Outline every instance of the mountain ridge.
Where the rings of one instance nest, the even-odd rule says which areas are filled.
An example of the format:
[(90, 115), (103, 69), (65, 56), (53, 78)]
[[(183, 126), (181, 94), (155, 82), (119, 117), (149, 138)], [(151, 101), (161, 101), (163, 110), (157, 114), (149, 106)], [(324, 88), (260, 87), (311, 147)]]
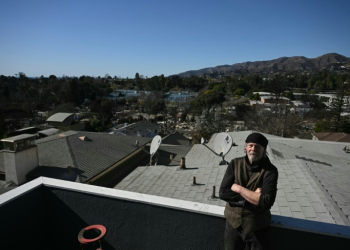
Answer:
[(336, 53), (328, 53), (321, 56), (314, 58), (307, 58), (303, 56), (282, 57), (275, 59), (263, 61), (255, 61), (253, 62), (249, 61), (241, 63), (237, 63), (230, 65), (220, 65), (218, 66), (205, 68), (197, 70), (192, 70), (177, 74), (175, 75), (182, 77), (186, 77), (217, 73), (228, 75), (232, 75), (236, 72), (242, 71), (248, 73), (271, 73), (293, 71), (318, 70), (328, 66), (331, 64), (339, 62), (350, 62), (350, 58)]

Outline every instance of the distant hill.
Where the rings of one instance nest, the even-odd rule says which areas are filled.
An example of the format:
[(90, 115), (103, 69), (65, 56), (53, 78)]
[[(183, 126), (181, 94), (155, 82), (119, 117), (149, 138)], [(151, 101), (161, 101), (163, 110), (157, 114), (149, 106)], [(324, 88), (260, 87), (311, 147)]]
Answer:
[(242, 63), (238, 63), (231, 65), (224, 65), (213, 67), (196, 70), (193, 70), (178, 74), (177, 75), (181, 77), (187, 77), (208, 74), (213, 74), (218, 73), (224, 75), (230, 75), (241, 72), (252, 73), (271, 73), (293, 71), (315, 70), (319, 70), (329, 66), (332, 64), (340, 62), (350, 62), (350, 58), (334, 53), (329, 53), (316, 58), (307, 58), (302, 56), (286, 57), (282, 57), (277, 59), (266, 61), (246, 62)]

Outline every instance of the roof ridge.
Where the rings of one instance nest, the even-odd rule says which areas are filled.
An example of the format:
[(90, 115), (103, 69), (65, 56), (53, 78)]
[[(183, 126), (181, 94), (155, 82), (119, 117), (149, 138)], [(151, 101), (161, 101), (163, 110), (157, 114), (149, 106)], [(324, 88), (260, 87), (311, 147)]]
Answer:
[(285, 140), (289, 141), (293, 141), (304, 142), (316, 143), (333, 144), (348, 143), (350, 142), (344, 142), (330, 141), (316, 140), (300, 139), (295, 140), (294, 138), (269, 138), (269, 141), (274, 141), (272, 140), (281, 141)]
[[(57, 133), (53, 135), (35, 140), (37, 144), (39, 144), (47, 142), (56, 140), (69, 137), (80, 133), (82, 131), (73, 131), (75, 133), (68, 134), (70, 133), (66, 134), (63, 134), (66, 132), (58, 133)], [(71, 131), (70, 129), (69, 131), (65, 131), (67, 132)], [(60, 135), (64, 135), (65, 136), (60, 136)]]

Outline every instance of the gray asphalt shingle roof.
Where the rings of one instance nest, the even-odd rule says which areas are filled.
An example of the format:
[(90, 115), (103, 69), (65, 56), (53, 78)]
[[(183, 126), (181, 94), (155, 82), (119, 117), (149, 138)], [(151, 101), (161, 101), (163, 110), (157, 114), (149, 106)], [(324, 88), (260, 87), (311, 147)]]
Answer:
[[(164, 145), (163, 144), (159, 147), (158, 151), (159, 155), (157, 164), (160, 165), (173, 166), (177, 166), (181, 163), (181, 158), (186, 156), (187, 154), (191, 149), (191, 147), (187, 146), (182, 146)], [(170, 155), (173, 155), (173, 160), (170, 160)]]
[[(345, 153), (342, 149), (346, 144), (349, 148), (349, 143), (326, 142), (296, 139), (290, 139), (264, 134), (269, 140), (267, 151), (271, 161), (279, 170), (278, 190), (276, 201), (271, 210), (272, 214), (342, 225), (350, 225), (350, 175), (350, 154)], [(193, 146), (186, 156), (186, 166), (189, 170), (179, 170), (178, 166), (168, 167), (158, 165), (138, 168), (118, 184), (114, 188), (131, 191), (192, 201), (216, 205), (225, 206), (225, 202), (215, 198), (211, 198), (213, 187), (216, 186), (216, 196), (218, 196), (218, 190), (227, 167), (227, 165), (219, 165), (222, 158), (214, 154), (203, 145), (198, 144)], [(243, 131), (239, 132), (229, 132), (235, 144), (224, 158), (228, 161), (244, 155), (245, 138), (253, 131)], [(213, 143), (216, 135), (212, 136), (207, 145), (213, 149)], [(194, 175), (198, 185), (192, 185)]]
[(186, 146), (190, 146), (190, 140), (184, 136), (180, 133), (178, 132), (174, 132), (176, 133), (171, 134), (162, 140), (162, 144), (180, 145)]
[(148, 137), (152, 137), (156, 134), (157, 134), (159, 130), (159, 126), (156, 124), (143, 120), (142, 121), (131, 124), (127, 124), (127, 126), (118, 128), (112, 128), (106, 131), (107, 132), (111, 134), (120, 134), (130, 136)]
[[(37, 141), (40, 166), (28, 174), (33, 177), (44, 176), (63, 179), (73, 180), (79, 182), (85, 182), (110, 167), (138, 149), (134, 142), (138, 139), (141, 147), (151, 140), (150, 138), (134, 137), (128, 137), (101, 133), (81, 132), (76, 132), (72, 133), (64, 133), (66, 136), (56, 135), (44, 138)], [(67, 174), (67, 165), (72, 165), (74, 176)], [(88, 140), (82, 140), (78, 138), (83, 136), (87, 136)]]

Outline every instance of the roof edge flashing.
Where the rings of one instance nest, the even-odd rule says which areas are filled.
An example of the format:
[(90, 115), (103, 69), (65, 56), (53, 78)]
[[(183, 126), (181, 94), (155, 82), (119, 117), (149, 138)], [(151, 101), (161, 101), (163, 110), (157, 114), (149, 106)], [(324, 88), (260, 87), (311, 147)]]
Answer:
[(15, 188), (1, 195), (0, 196), (0, 207), (15, 199), (40, 186), (43, 185), (43, 177), (39, 177), (35, 179), (22, 185)]

